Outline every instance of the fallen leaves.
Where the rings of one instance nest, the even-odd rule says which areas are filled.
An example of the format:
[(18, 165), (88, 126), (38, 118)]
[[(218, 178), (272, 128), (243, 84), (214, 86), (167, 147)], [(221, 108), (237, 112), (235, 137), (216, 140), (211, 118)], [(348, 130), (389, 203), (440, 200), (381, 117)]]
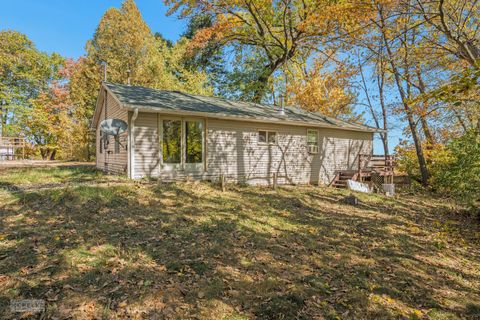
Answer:
[[(464, 301), (448, 304), (447, 308), (461, 311), (466, 298), (472, 305), (479, 304), (472, 288), (479, 286), (479, 262), (474, 259), (479, 248), (465, 236), (465, 249), (451, 246), (450, 231), (459, 228), (466, 234), (471, 229), (448, 220), (447, 226), (430, 224), (431, 218), (440, 219), (438, 212), (422, 209), (423, 205), (400, 198), (395, 200), (395, 215), (391, 214), (391, 205), (383, 206), (382, 199), (362, 198), (365, 208), (350, 209), (336, 201), (343, 196), (342, 191), (309, 187), (282, 187), (275, 192), (262, 188), (230, 186), (225, 194), (207, 183), (163, 184), (141, 183), (133, 192), (128, 181), (124, 186), (112, 185), (108, 190), (91, 185), (80, 190), (71, 185), (68, 196), (79, 203), (66, 207), (64, 190), (57, 186), (55, 190), (43, 189), (22, 204), (13, 202), (3, 207), (6, 239), (0, 243), (0, 257), (7, 252), (10, 258), (2, 260), (6, 274), (0, 277), (0, 289), (12, 298), (25, 294), (38, 295), (46, 299), (51, 305), (52, 318), (61, 314), (72, 315), (78, 318), (100, 318), (106, 314), (118, 318), (155, 316), (161, 318), (274, 318), (304, 316), (312, 318), (372, 318), (379, 316), (419, 317), (431, 301)], [(24, 224), (19, 216), (34, 207), (37, 213)], [(438, 236), (449, 245), (439, 251), (433, 242)]]

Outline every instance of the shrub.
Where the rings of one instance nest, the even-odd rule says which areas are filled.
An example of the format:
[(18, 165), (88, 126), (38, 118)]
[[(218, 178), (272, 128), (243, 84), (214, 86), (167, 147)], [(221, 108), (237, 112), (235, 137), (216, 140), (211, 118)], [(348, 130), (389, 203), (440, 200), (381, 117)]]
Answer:
[(463, 136), (453, 140), (447, 145), (446, 149), (449, 155), (445, 161), (433, 166), (432, 183), (441, 192), (452, 196), (462, 202), (469, 205), (473, 208), (478, 209), (480, 198), (480, 135), (476, 132), (472, 130)]

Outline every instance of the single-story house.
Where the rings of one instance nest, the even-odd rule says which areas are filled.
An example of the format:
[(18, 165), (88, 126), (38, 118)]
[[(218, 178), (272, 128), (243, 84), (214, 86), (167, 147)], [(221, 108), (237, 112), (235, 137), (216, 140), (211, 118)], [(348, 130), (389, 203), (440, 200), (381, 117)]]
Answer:
[[(356, 170), (358, 154), (372, 154), (373, 134), (379, 130), (368, 126), (350, 123), (293, 107), (284, 107), (228, 100), (220, 98), (195, 95), (176, 91), (159, 90), (142, 87), (109, 83), (105, 82), (101, 86), (91, 127), (96, 133), (96, 167), (110, 173), (125, 174), (134, 179), (149, 177), (165, 180), (196, 179), (217, 180), (223, 175), (230, 181), (243, 182), (251, 184), (271, 184), (274, 173), (279, 184), (329, 184), (338, 170)], [(118, 137), (105, 136), (99, 128), (102, 120), (111, 118), (120, 119), (127, 123), (128, 129)]]

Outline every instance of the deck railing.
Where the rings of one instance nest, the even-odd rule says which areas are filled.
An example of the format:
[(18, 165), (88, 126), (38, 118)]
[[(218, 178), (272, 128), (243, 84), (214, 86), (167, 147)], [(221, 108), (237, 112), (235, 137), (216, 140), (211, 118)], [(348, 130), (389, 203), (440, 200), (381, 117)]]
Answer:
[(375, 172), (382, 176), (389, 177), (393, 178), (394, 174), (395, 160), (395, 156), (391, 155), (381, 155), (363, 154), (359, 154), (358, 159), (358, 175), (360, 182), (362, 179), (362, 177), (373, 172)]
[(0, 137), (0, 160), (14, 160), (19, 158), (24, 159), (25, 157), (25, 152), (26, 142), (24, 138), (20, 137)]

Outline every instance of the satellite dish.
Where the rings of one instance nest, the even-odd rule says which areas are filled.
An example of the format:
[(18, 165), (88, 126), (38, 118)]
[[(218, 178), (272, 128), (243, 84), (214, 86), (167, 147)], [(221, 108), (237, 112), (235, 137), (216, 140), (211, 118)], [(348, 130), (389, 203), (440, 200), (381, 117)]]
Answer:
[(100, 130), (104, 133), (108, 135), (112, 135), (117, 136), (127, 131), (128, 126), (126, 122), (122, 120), (118, 119), (107, 119), (100, 122)]

